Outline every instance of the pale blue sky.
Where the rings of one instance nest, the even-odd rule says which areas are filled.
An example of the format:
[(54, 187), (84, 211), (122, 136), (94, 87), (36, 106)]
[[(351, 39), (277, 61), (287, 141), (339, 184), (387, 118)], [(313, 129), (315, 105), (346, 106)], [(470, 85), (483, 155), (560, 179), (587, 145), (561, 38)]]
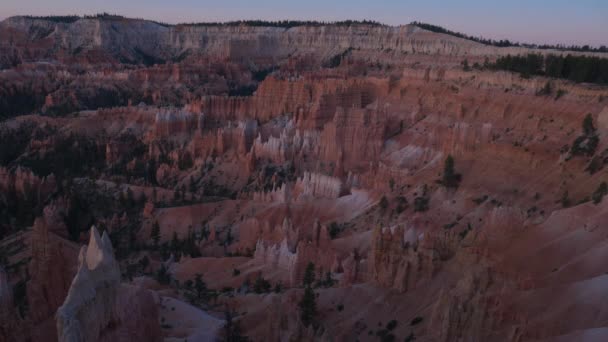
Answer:
[(551, 43), (608, 45), (608, 0), (504, 0), (500, 1), (480, 0), (443, 1), (435, 0), (301, 0), (297, 1), (279, 0), (223, 0), (219, 1), (201, 0), (50, 0), (0, 0), (0, 20), (12, 15), (25, 14), (39, 15), (72, 14), (87, 14), (107, 12), (162, 21), (171, 23), (201, 21), (221, 21), (243, 19), (306, 19), (328, 21), (347, 19), (371, 19), (394, 25), (405, 24), (415, 20), (433, 23), (459, 32), (491, 38), (540, 43)]

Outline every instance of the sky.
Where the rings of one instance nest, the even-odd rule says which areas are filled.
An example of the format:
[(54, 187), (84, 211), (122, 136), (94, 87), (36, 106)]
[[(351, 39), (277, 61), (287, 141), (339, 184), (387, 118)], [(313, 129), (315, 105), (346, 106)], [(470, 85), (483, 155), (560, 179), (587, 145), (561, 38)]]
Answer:
[(608, 45), (608, 0), (457, 0), (304, 0), (222, 0), (218, 1), (198, 0), (0, 0), (0, 20), (15, 15), (42, 15), (91, 14), (105, 12), (171, 23), (213, 21), (226, 21), (244, 19), (280, 20), (287, 19), (330, 21), (349, 19), (369, 19), (392, 25), (406, 24), (415, 21), (427, 22), (471, 35), (495, 39), (508, 39), (514, 41), (534, 43), (592, 45)]

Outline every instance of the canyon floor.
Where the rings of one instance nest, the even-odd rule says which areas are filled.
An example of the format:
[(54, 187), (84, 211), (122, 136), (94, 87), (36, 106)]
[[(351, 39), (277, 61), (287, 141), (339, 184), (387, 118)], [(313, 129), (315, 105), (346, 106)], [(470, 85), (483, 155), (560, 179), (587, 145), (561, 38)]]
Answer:
[(364, 23), (291, 27), (186, 25), (171, 26), (139, 19), (91, 18), (68, 21), (13, 16), (0, 24), (0, 341), (607, 341), (608, 333), (608, 200), (601, 200), (608, 192), (608, 87), (496, 70), (488, 66), (501, 56), (530, 53), (583, 55), (577, 52), (495, 47), (409, 25), (393, 27)]

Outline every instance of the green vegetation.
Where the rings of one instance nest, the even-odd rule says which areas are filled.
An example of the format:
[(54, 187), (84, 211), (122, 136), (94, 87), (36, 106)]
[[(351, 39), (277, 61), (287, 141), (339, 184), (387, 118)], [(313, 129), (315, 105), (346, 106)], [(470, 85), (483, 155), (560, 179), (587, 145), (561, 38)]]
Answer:
[(317, 313), (316, 300), (316, 296), (312, 288), (312, 285), (315, 279), (315, 266), (312, 262), (307, 265), (303, 279), (303, 284), (305, 288), (304, 294), (301, 300), (298, 305), (300, 309), (300, 317), (304, 325), (308, 326), (313, 323), (316, 317)]
[(314, 263), (310, 262), (309, 263), (306, 268), (305, 271), (303, 278), (303, 286), (305, 287), (309, 286), (308, 287), (312, 286), (312, 285), (315, 280), (315, 267)]
[(28, 19), (42, 20), (49, 21), (57, 23), (72, 23), (77, 21), (78, 20), (82, 19), (82, 17), (75, 15), (68, 15), (64, 16), (23, 16)]
[(21, 318), (25, 318), (28, 312), (29, 308), (27, 296), (27, 285), (26, 281), (22, 280), (17, 282), (13, 288), (13, 301), (18, 310), (19, 314), (20, 314)]
[(535, 75), (564, 79), (576, 82), (581, 82), (601, 84), (608, 84), (608, 59), (604, 58), (587, 56), (576, 56), (570, 55), (564, 56), (552, 55), (528, 54), (526, 55), (509, 55), (498, 58), (494, 64), (490, 64), (490, 67), (497, 70), (503, 70), (520, 73), (525, 78)]
[(461, 179), (461, 175), (455, 172), (454, 163), (454, 158), (449, 154), (445, 160), (444, 166), (443, 177), (441, 182), (445, 187), (450, 188), (456, 188), (459, 186)]
[(380, 26), (384, 25), (376, 21), (364, 20), (360, 21), (356, 20), (348, 20), (331, 22), (309, 21), (288, 20), (276, 21), (254, 20), (239, 20), (241, 21), (217, 22), (209, 22), (191, 23), (179, 24), (179, 26), (239, 26), (262, 27), (276, 27), (288, 29), (289, 28), (304, 26), (311, 26), (315, 27), (328, 25), (346, 27), (359, 25)]
[(553, 91), (553, 87), (551, 83), (552, 82), (547, 81), (543, 87), (537, 93), (538, 96), (547, 96), (551, 95)]
[(342, 229), (341, 228), (339, 224), (335, 222), (331, 222), (329, 226), (329, 228), (328, 232), (330, 236), (331, 239), (335, 239)]
[(384, 329), (377, 330), (376, 332), (376, 336), (378, 336), (382, 342), (391, 342), (396, 341), (396, 337), (392, 332), (396, 327), (398, 323), (396, 320), (390, 320), (386, 325)]
[(591, 114), (589, 114), (583, 119), (582, 126), (582, 135), (578, 136), (573, 143), (570, 152), (575, 156), (581, 155), (590, 156), (594, 155), (596, 150), (599, 143), (599, 138), (596, 131)]
[(598, 204), (602, 201), (604, 196), (608, 194), (608, 185), (606, 182), (602, 182), (594, 192), (592, 195), (592, 199), (594, 204)]
[(386, 196), (382, 196), (382, 197), (379, 202), (379, 205), (382, 210), (384, 210), (388, 208), (389, 204), (388, 199), (387, 200)]
[(339, 67), (343, 59), (351, 53), (353, 49), (354, 48), (350, 47), (341, 53), (337, 54), (332, 57), (326, 62), (324, 66), (327, 68), (334, 68)]
[(167, 267), (163, 264), (162, 263), (160, 267), (157, 271), (155, 275), (155, 279), (161, 284), (166, 285), (170, 284), (172, 279), (171, 276), (168, 271)]
[(250, 341), (248, 337), (242, 334), (242, 330), (240, 326), (239, 322), (234, 320), (235, 313), (229, 310), (225, 311), (225, 316), (224, 335), (224, 341), (229, 342), (246, 342)]
[(256, 280), (253, 287), (254, 292), (258, 294), (267, 293), (271, 291), (272, 285), (265, 279), (260, 275), (259, 275)]
[(414, 212), (424, 212), (428, 210), (429, 208), (429, 199), (427, 196), (427, 187), (425, 184), (423, 188), (423, 193), (419, 196), (415, 197), (414, 202)]
[(194, 286), (194, 290), (196, 294), (196, 298), (200, 301), (206, 299), (207, 295), (207, 291), (208, 291), (206, 283), (202, 280), (202, 275), (200, 274), (196, 274), (195, 277)]
[(325, 277), (322, 279), (318, 279), (320, 280), (316, 283), (316, 287), (332, 287), (336, 282), (336, 280), (332, 278), (332, 273), (328, 271), (328, 272), (325, 273)]
[(316, 317), (317, 313), (316, 302), (316, 298), (315, 294), (313, 290), (310, 286), (307, 286), (304, 291), (304, 295), (299, 303), (300, 313), (300, 317), (304, 325), (307, 327), (312, 324)]
[(396, 198), (397, 202), (396, 212), (399, 214), (406, 210), (408, 206), (408, 202), (405, 196), (399, 196)]
[(562, 196), (560, 200), (560, 202), (563, 208), (567, 208), (571, 206), (571, 201), (569, 197), (568, 191), (565, 191)]
[(418, 316), (413, 319), (412, 320), (410, 324), (412, 326), (416, 325), (422, 322), (423, 320), (423, 318), (419, 316)]
[(587, 52), (608, 52), (608, 46), (601, 46), (597, 48), (594, 48), (588, 45), (580, 46), (549, 45), (545, 44), (541, 45), (524, 43), (512, 42), (508, 40), (495, 40), (478, 37), (470, 36), (462, 33), (449, 30), (440, 26), (414, 21), (411, 24), (432, 32), (441, 33), (473, 41), (487, 45), (502, 47), (521, 46), (530, 48), (563, 50)]
[(152, 229), (150, 232), (150, 239), (151, 237), (153, 244), (154, 242), (154, 248), (158, 248), (158, 243), (160, 240), (160, 226), (158, 225), (158, 221), (154, 221), (154, 224), (152, 225)]

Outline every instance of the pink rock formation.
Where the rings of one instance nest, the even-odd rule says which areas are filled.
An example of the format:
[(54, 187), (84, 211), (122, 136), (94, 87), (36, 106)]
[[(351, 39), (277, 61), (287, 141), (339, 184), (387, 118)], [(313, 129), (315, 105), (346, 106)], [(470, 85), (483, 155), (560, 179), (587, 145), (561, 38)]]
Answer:
[(301, 197), (299, 196), (307, 197), (307, 196), (315, 198), (332, 198), (334, 199), (348, 194), (349, 190), (343, 182), (339, 179), (321, 174), (305, 172), (302, 178), (298, 179), (296, 183), (294, 192), (296, 197)]
[(372, 250), (369, 259), (370, 271), (372, 280), (377, 282), (381, 285), (387, 287), (394, 288), (401, 291), (406, 291), (417, 286), (418, 282), (431, 279), (439, 266), (438, 262), (439, 257), (434, 250), (426, 249), (418, 245), (417, 237), (414, 237), (414, 241), (407, 241), (403, 228), (399, 226), (393, 229), (389, 228), (383, 229), (379, 227), (374, 230), (374, 235), (372, 243)]
[(29, 306), (37, 308), (31, 311), (30, 316), (34, 323), (39, 323), (45, 321), (52, 317), (67, 295), (71, 280), (76, 272), (76, 260), (78, 253), (78, 246), (56, 235), (55, 231), (61, 231), (65, 234), (66, 230), (62, 220), (57, 217), (51, 206), (47, 206), (44, 211), (44, 216), (36, 219), (34, 223), (31, 240), (31, 260), (29, 266), (29, 272), (31, 276), (27, 289)]

